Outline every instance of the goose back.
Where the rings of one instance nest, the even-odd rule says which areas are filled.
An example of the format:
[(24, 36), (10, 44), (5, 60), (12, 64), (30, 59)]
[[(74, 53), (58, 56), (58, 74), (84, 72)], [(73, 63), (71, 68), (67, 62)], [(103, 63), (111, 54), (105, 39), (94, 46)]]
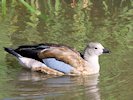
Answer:
[(81, 56), (79, 52), (78, 53), (75, 49), (68, 47), (70, 46), (60, 45), (47, 43), (45, 44), (29, 45), (24, 45), (20, 46), (16, 49), (15, 50), (16, 52), (25, 57), (32, 58), (33, 58), (39, 61), (44, 62), (43, 59), (50, 58), (54, 58), (59, 61), (61, 61), (67, 64), (68, 64), (73, 67), (80, 71), (83, 70), (84, 66), (85, 66), (84, 63), (85, 63), (83, 58)]

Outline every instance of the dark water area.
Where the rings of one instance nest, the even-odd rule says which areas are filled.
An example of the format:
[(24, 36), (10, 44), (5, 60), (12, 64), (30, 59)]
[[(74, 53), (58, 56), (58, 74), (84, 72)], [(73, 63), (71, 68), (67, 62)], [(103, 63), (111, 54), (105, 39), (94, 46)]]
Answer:
[[(133, 1), (129, 0), (35, 0), (34, 1), (27, 0), (27, 3), (35, 9), (26, 6), (21, 2), (12, 0), (9, 2), (7, 2), (5, 15), (2, 14), (3, 9), (1, 5), (0, 10), (0, 99), (3, 100), (132, 100), (133, 96), (133, 73), (132, 69), (133, 65)], [(49, 43), (55, 43), (64, 44), (77, 49), (78, 51), (82, 52), (84, 48), (89, 41), (95, 41), (99, 42), (111, 50), (111, 53), (107, 55), (102, 55), (100, 58), (100, 63), (101, 67), (100, 74), (96, 75), (84, 76), (77, 77), (63, 76), (57, 77), (34, 72), (22, 68), (22, 67), (14, 57), (6, 53), (3, 49), (3, 47), (10, 47), (15, 48), (20, 45), (26, 44)], [(0, 0), (0, 6), (2, 3)]]

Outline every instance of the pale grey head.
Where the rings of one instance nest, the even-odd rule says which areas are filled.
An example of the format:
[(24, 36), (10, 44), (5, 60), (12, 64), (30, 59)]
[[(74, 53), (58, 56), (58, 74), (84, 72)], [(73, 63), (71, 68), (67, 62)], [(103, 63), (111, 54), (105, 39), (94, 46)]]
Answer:
[(90, 42), (87, 46), (85, 50), (85, 53), (89, 55), (87, 56), (98, 56), (104, 53), (109, 53), (110, 51), (102, 46), (100, 43), (96, 42)]
[(87, 61), (86, 64), (88, 67), (87, 67), (89, 71), (87, 72), (90, 74), (94, 74), (99, 73), (100, 68), (99, 59), (99, 55), (103, 54), (104, 53), (109, 53), (109, 50), (105, 49), (100, 43), (96, 42), (90, 42), (85, 49), (84, 54), (84, 60)]

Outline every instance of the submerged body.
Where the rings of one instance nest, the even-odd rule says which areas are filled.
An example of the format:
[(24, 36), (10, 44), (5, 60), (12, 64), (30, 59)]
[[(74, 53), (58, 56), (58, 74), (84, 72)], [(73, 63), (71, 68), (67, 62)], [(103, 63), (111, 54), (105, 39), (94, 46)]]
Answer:
[(40, 71), (48, 74), (61, 75), (86, 75), (95, 74), (99, 72), (100, 68), (98, 56), (104, 53), (109, 53), (109, 51), (105, 49), (104, 48), (100, 43), (96, 43), (92, 42), (88, 44), (84, 51), (84, 54), (82, 58), (80, 54), (80, 53), (73, 49), (69, 47), (63, 45), (47, 44), (30, 45), (26, 45), (20, 46), (16, 49), (5, 48), (6, 51), (16, 56), (20, 63), (22, 65), (35, 71)]

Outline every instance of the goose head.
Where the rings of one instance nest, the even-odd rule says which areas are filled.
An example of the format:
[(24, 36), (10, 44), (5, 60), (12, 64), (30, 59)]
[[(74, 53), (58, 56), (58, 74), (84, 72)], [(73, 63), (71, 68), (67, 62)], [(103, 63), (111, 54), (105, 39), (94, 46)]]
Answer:
[(109, 53), (110, 51), (102, 46), (100, 43), (94, 42), (92, 42), (88, 44), (84, 51), (84, 59), (86, 62), (90, 70), (91, 68), (92, 70), (91, 74), (93, 74), (98, 73), (100, 69), (99, 58), (100, 55), (105, 53)]
[(110, 51), (102, 46), (100, 43), (96, 42), (90, 42), (85, 49), (85, 53), (84, 51), (85, 55), (90, 56), (98, 56), (104, 53), (109, 53)]

